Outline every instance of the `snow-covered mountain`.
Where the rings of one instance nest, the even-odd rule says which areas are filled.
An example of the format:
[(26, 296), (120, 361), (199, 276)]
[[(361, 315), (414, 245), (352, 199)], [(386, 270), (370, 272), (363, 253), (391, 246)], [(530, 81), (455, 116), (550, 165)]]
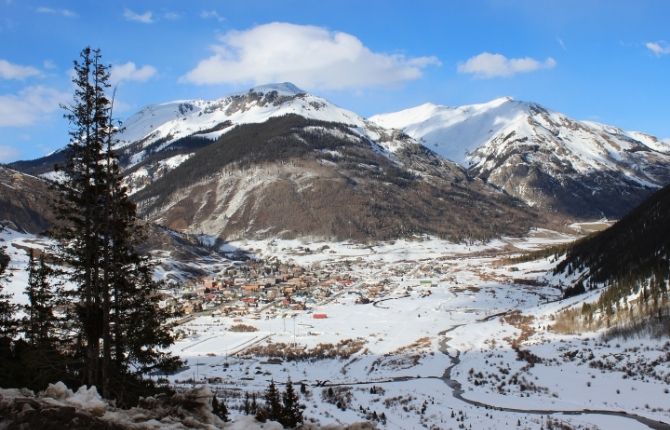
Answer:
[(654, 190), (670, 182), (670, 144), (645, 133), (624, 131), (618, 128), (593, 122), (577, 121), (534, 103), (516, 101), (510, 98), (499, 98), (487, 103), (453, 107), (426, 104), (398, 112), (373, 116), (370, 120), (383, 127), (402, 130), (442, 156), (460, 163), (473, 176), (483, 179), (534, 206), (582, 217), (610, 216), (619, 218)]
[(395, 139), (391, 133), (372, 123), (368, 122), (353, 112), (341, 108), (322, 98), (312, 95), (290, 83), (278, 83), (259, 86), (215, 100), (198, 100), (178, 101), (148, 106), (133, 115), (125, 121), (117, 146), (128, 170), (130, 187), (134, 193), (185, 161), (195, 153), (192, 149), (205, 146), (240, 125), (264, 122), (271, 118), (292, 114), (308, 119), (344, 124), (356, 134), (375, 141), (387, 149), (394, 150), (407, 144), (407, 140)]
[[(458, 239), (524, 232), (531, 224), (540, 225), (547, 220), (530, 221), (541, 209), (552, 212), (550, 219), (620, 217), (660, 186), (670, 182), (670, 145), (651, 136), (588, 122), (579, 122), (535, 104), (503, 98), (483, 104), (452, 108), (428, 104), (397, 113), (365, 118), (287, 83), (260, 86), (219, 99), (180, 101), (148, 106), (126, 120), (116, 145), (129, 187), (144, 216), (176, 230), (215, 237), (282, 236), (310, 235), (343, 238), (387, 238), (420, 233), (428, 233)], [(28, 173), (50, 177), (53, 164), (65, 158), (62, 150), (40, 160), (15, 163), (11, 166)]]
[(261, 123), (270, 118), (290, 114), (296, 114), (306, 118), (348, 124), (358, 127), (364, 127), (364, 120), (354, 113), (338, 107), (321, 98), (311, 95), (290, 83), (282, 83), (258, 86), (241, 93), (233, 94), (216, 100), (193, 100), (177, 101), (147, 106), (126, 120), (122, 132), (119, 136), (119, 148), (140, 141), (145, 148), (160, 140), (163, 146), (167, 147), (170, 143), (187, 136), (196, 136), (211, 139), (215, 139), (239, 124)]
[[(309, 94), (288, 83), (261, 86), (212, 101), (199, 100), (174, 102), (146, 107), (127, 120), (116, 145), (127, 183), (143, 215), (154, 221), (180, 231), (223, 238), (264, 236), (375, 239), (427, 233), (458, 240), (490, 238), (502, 234), (523, 234), (531, 226), (535, 213), (515, 199), (478, 180), (471, 180), (462, 167), (435, 154), (402, 132), (385, 129), (323, 99)], [(49, 176), (55, 161), (65, 156), (62, 151), (44, 159), (14, 164), (16, 169)]]
[(468, 178), (463, 168), (438, 156), (405, 136), (391, 137), (404, 145), (395, 145), (393, 153), (385, 148), (382, 140), (373, 141), (346, 124), (314, 120), (292, 114), (271, 118), (263, 123), (241, 125), (223, 135), (214, 143), (197, 150), (192, 157), (136, 193), (134, 197), (144, 215), (159, 223), (181, 231), (230, 239), (257, 237), (316, 237), (332, 239), (387, 239), (427, 233), (456, 240), (489, 238), (504, 234), (523, 234), (532, 224), (535, 215), (520, 202), (479, 181)]

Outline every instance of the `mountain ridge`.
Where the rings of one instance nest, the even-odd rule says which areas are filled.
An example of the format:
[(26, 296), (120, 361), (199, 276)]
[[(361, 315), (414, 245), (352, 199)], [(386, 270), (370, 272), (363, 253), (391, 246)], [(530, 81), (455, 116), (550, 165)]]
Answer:
[[(453, 239), (488, 238), (502, 234), (519, 234), (532, 225), (545, 226), (575, 219), (621, 216), (664, 181), (670, 182), (670, 155), (650, 147), (664, 148), (665, 143), (641, 133), (627, 135), (613, 127), (575, 121), (534, 103), (520, 102), (505, 96), (486, 103), (451, 108), (430, 103), (390, 116), (391, 120), (430, 122), (418, 128), (395, 129), (377, 115), (367, 119), (286, 82), (259, 86), (213, 100), (184, 100), (147, 106), (129, 118), (119, 133), (116, 147), (128, 187), (145, 216), (183, 232), (240, 237), (246, 235), (316, 235), (321, 237), (374, 239), (424, 233), (448, 236)], [(55, 179), (48, 166), (66, 156), (62, 150), (42, 159), (12, 164), (17, 169)], [(465, 167), (445, 157), (445, 151), (465, 150), (470, 160)], [(502, 214), (521, 222), (518, 226), (485, 218)], [(284, 207), (290, 204), (304, 216), (298, 223)], [(463, 232), (443, 226), (447, 218)], [(347, 217), (358, 220), (356, 229), (348, 225)], [(331, 219), (329, 226), (320, 226), (317, 219)], [(542, 210), (549, 214), (531, 222), (529, 216), (537, 217)], [(219, 196), (213, 199), (197, 196), (198, 192)], [(455, 140), (430, 142), (436, 136)], [(310, 187), (323, 191), (311, 195)], [(469, 222), (454, 220), (456, 214)], [(352, 196), (353, 207), (344, 196)], [(429, 134), (417, 137), (418, 130)], [(389, 187), (399, 187), (389, 195)]]
[(577, 218), (621, 217), (655, 190), (670, 182), (670, 144), (642, 132), (627, 132), (615, 127), (592, 122), (578, 121), (534, 103), (518, 101), (505, 96), (485, 103), (455, 107), (426, 104), (394, 113), (374, 116), (369, 119), (382, 126), (400, 129), (445, 157), (453, 159), (466, 168), (471, 176), (480, 178), (535, 207)]

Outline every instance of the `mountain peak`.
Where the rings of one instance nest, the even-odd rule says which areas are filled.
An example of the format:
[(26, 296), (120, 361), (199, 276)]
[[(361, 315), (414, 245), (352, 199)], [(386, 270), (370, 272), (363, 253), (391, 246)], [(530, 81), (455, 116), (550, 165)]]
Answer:
[(260, 93), (267, 93), (275, 91), (280, 95), (289, 96), (293, 96), (301, 94), (306, 94), (307, 92), (301, 89), (292, 83), (288, 82), (284, 82), (282, 83), (273, 83), (256, 86), (250, 89), (249, 92)]
[(514, 98), (510, 96), (504, 96), (492, 100), (484, 104), (492, 106), (499, 106), (504, 104), (510, 102), (514, 101)]

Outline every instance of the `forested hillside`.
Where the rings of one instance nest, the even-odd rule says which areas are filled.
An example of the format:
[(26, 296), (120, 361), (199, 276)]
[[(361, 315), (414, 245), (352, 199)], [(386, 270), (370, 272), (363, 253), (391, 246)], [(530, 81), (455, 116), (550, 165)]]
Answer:
[(557, 267), (556, 272), (567, 274), (584, 272), (572, 287), (568, 289), (566, 295), (572, 295), (600, 286), (606, 286), (605, 290), (595, 304), (585, 304), (582, 309), (582, 314), (588, 324), (593, 324), (600, 321), (606, 325), (617, 323), (622, 324), (630, 324), (634, 319), (653, 317), (662, 320), (668, 316), (668, 281), (670, 277), (670, 187), (665, 187), (607, 230), (577, 242), (567, 252), (566, 257)]

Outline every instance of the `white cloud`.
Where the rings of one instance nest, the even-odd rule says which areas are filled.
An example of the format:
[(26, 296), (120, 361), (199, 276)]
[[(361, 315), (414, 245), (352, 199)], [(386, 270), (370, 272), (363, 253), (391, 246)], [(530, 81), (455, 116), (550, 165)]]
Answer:
[(126, 20), (136, 22), (147, 24), (150, 24), (154, 22), (153, 15), (152, 11), (147, 11), (141, 14), (133, 11), (127, 8), (124, 11), (124, 16)]
[(68, 9), (55, 9), (48, 7), (41, 6), (43, 7), (38, 7), (36, 10), (37, 13), (59, 15), (70, 18), (74, 18), (78, 17), (78, 14)]
[(222, 22), (226, 20), (224, 16), (218, 15), (220, 14), (216, 11), (214, 10), (210, 10), (206, 11), (204, 10), (200, 13), (200, 17), (204, 19), (208, 19), (212, 18), (218, 21), (218, 22)]
[(657, 56), (660, 56), (670, 54), (670, 45), (662, 41), (657, 41), (659, 42), (649, 42), (644, 45), (653, 53)]
[(11, 63), (3, 59), (0, 59), (0, 79), (13, 79), (22, 80), (29, 77), (38, 76), (41, 74), (39, 70), (31, 66), (23, 66)]
[(12, 94), (0, 95), (0, 127), (16, 126), (16, 127), (32, 125), (44, 116), (57, 110), (60, 104), (69, 102), (72, 99), (69, 93), (42, 86), (30, 86), (22, 90), (17, 94)]
[(495, 54), (484, 52), (467, 60), (467, 61), (458, 65), (458, 71), (461, 73), (473, 74), (475, 77), (484, 79), (498, 77), (509, 77), (521, 73), (526, 73), (536, 71), (542, 69), (552, 69), (558, 64), (553, 58), (549, 57), (544, 61), (540, 61), (529, 57), (519, 58), (508, 58), (501, 54)]
[(16, 160), (19, 155), (19, 150), (14, 147), (6, 145), (0, 145), (0, 162), (8, 162)]
[(321, 27), (276, 22), (257, 26), (245, 31), (230, 31), (220, 37), (217, 44), (212, 46), (213, 55), (200, 61), (197, 66), (182, 77), (179, 81), (199, 84), (244, 83), (293, 82), (300, 86), (315, 89), (345, 89), (387, 85), (421, 78), (424, 67), (441, 64), (436, 57), (408, 57), (398, 54), (374, 53), (353, 35), (341, 32), (333, 32)]
[(156, 75), (157, 71), (155, 67), (149, 65), (145, 65), (139, 68), (135, 64), (134, 62), (128, 62), (124, 64), (113, 65), (110, 80), (111, 85), (115, 85), (122, 81), (133, 81), (144, 82)]

